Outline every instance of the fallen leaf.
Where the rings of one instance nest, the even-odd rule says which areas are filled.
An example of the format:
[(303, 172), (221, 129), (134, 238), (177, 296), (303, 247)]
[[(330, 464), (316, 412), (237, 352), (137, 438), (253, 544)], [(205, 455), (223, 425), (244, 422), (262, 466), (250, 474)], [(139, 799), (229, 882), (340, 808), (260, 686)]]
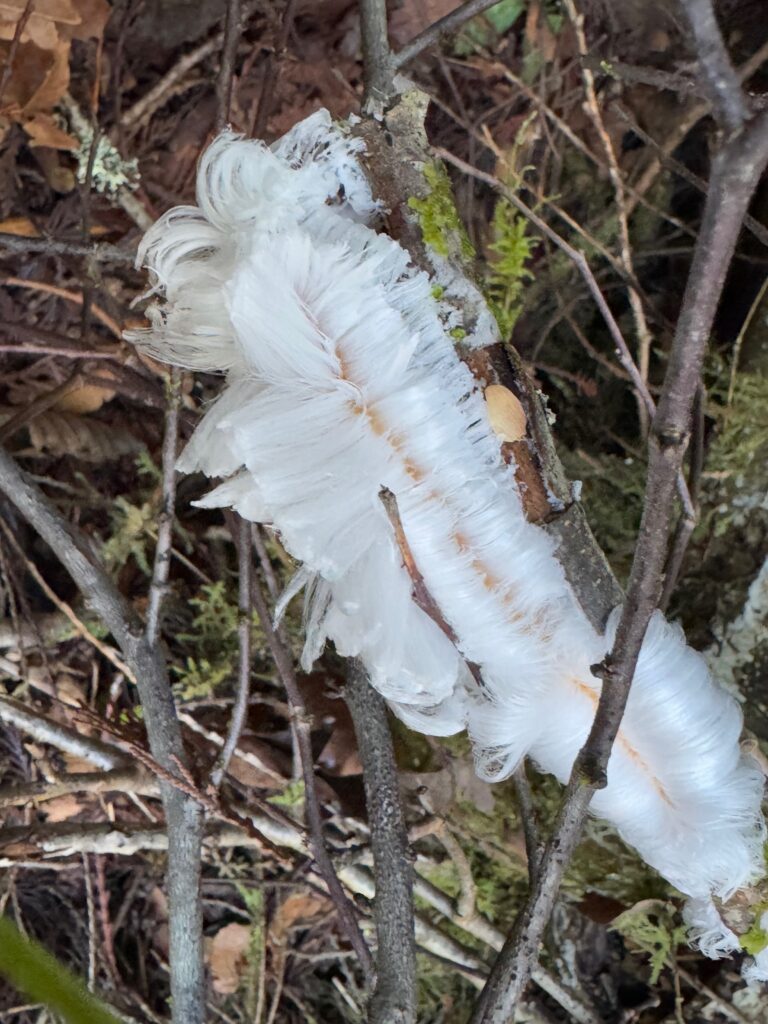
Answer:
[[(55, 405), (55, 409), (61, 412), (83, 415), (94, 412), (101, 408), (104, 403), (113, 400), (116, 391), (93, 384), (85, 384), (63, 395)], [(111, 376), (108, 370), (100, 370), (100, 375), (107, 377)]]
[(44, 146), (59, 150), (77, 151), (80, 146), (78, 140), (61, 128), (51, 114), (37, 113), (32, 119), (24, 123), (24, 130), (30, 138), (32, 147)]
[(35, 452), (50, 455), (74, 455), (85, 461), (100, 462), (112, 460), (139, 451), (143, 445), (136, 437), (125, 429), (112, 427), (100, 421), (92, 421), (72, 414), (48, 412), (36, 417), (29, 425), (30, 442)]
[(270, 936), (277, 941), (282, 941), (286, 936), (289, 930), (296, 925), (308, 922), (319, 915), (327, 912), (330, 906), (329, 900), (322, 896), (308, 891), (294, 893), (288, 896), (279, 906), (270, 925)]
[(57, 822), (64, 821), (73, 817), (83, 810), (82, 804), (76, 795), (70, 794), (58, 797), (44, 803), (43, 808), (46, 817), (49, 822)]
[(221, 994), (232, 994), (237, 990), (246, 964), (246, 959), (252, 931), (247, 925), (233, 923), (221, 928), (207, 944), (206, 957), (212, 978), (212, 985), (215, 991)]
[(30, 238), (38, 236), (38, 232), (33, 223), (27, 217), (12, 217), (0, 222), (0, 232)]
[(515, 442), (524, 437), (526, 432), (527, 419), (521, 403), (511, 390), (502, 385), (492, 384), (485, 389), (485, 396), (490, 423), (493, 430), (502, 442)]
[[(29, 20), (45, 20), (70, 24), (77, 24), (80, 20), (80, 16), (77, 12), (71, 0), (35, 0), (34, 7)], [(26, 0), (0, 0), (0, 17), (18, 22), (26, 7)]]

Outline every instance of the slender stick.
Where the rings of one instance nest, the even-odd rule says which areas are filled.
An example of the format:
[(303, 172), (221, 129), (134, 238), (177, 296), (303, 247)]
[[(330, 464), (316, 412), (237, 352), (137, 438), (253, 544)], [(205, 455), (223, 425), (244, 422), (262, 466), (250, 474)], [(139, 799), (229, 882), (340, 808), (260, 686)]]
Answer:
[(467, 0), (463, 4), (435, 22), (399, 50), (393, 57), (393, 65), (396, 71), (411, 61), (426, 49), (438, 41), (442, 36), (454, 33), (469, 20), (493, 6), (499, 0)]
[(215, 127), (217, 132), (221, 131), (229, 124), (235, 72), (235, 61), (241, 29), (241, 5), (240, 0), (227, 0), (224, 34), (219, 75), (217, 85), (218, 100)]
[(228, 732), (220, 754), (211, 773), (211, 784), (216, 790), (220, 787), (232, 757), (236, 750), (247, 716), (250, 687), (251, 663), (252, 597), (251, 589), (252, 557), (251, 524), (238, 516), (238, 633), (239, 661), (237, 697), (233, 708)]
[(167, 405), (161, 461), (162, 483), (162, 504), (158, 520), (157, 540), (151, 581), (148, 598), (146, 633), (148, 644), (155, 645), (159, 636), (162, 605), (166, 593), (171, 559), (176, 488), (176, 464), (178, 441), (179, 411), (181, 392), (181, 373), (175, 366), (170, 371), (167, 395)]
[(374, 977), (373, 959), (360, 930), (354, 910), (338, 878), (324, 837), (322, 816), (315, 782), (314, 763), (311, 742), (310, 721), (296, 677), (291, 656), (272, 625), (272, 619), (266, 599), (257, 578), (253, 576), (251, 589), (253, 602), (279, 675), (287, 694), (292, 712), (292, 724), (297, 740), (305, 789), (305, 802), (313, 857), (326, 884), (345, 932), (357, 954), (364, 972), (370, 982)]
[(762, 114), (740, 133), (728, 141), (713, 161), (710, 190), (671, 352), (665, 382), (649, 439), (650, 456), (643, 515), (626, 598), (613, 649), (598, 670), (604, 681), (597, 711), (587, 742), (577, 757), (553, 835), (545, 850), (538, 879), (500, 955), (472, 1016), (472, 1024), (502, 1024), (510, 1019), (523, 995), (564, 871), (581, 834), (592, 794), (605, 784), (608, 759), (619, 728), (644, 635), (660, 597), (674, 494), (687, 444), (692, 407), (699, 382), (704, 353), (747, 206), (768, 161), (768, 114)]
[(415, 1024), (417, 1005), (413, 889), (413, 871), (385, 702), (370, 684), (364, 669), (358, 661), (352, 661), (348, 674), (345, 697), (353, 719), (362, 763), (374, 864), (376, 895), (374, 904), (377, 938), (377, 981), (369, 1009), (369, 1024)]
[[(499, 192), (570, 258), (581, 274), (607, 326), (616, 347), (616, 353), (651, 415), (656, 412), (656, 406), (645, 382), (642, 377), (620, 328), (597, 282), (586, 258), (582, 252), (571, 245), (551, 228), (549, 224), (540, 217), (512, 190), (508, 188), (496, 177), (470, 165), (445, 149), (435, 148), (436, 155), (465, 173), (489, 185)], [(680, 472), (676, 482), (678, 493), (686, 513), (695, 521), (695, 512), (684, 476)]]
[[(0, 489), (55, 553), (112, 634), (136, 677), (149, 741), (154, 757), (169, 774), (179, 776), (185, 757), (179, 724), (177, 720), (165, 661), (158, 647), (147, 642), (142, 622), (92, 554), (88, 538), (71, 528), (45, 494), (22, 473), (7, 453), (0, 449)], [(205, 1014), (201, 903), (199, 898), (200, 856), (204, 819), (202, 807), (176, 787), (162, 781), (161, 787), (168, 828), (168, 875), (172, 1011), (173, 1024), (203, 1024)]]
[(393, 78), (392, 57), (388, 36), (386, 0), (360, 0), (360, 12), (364, 81), (364, 110), (372, 112), (380, 111), (389, 99), (393, 91)]

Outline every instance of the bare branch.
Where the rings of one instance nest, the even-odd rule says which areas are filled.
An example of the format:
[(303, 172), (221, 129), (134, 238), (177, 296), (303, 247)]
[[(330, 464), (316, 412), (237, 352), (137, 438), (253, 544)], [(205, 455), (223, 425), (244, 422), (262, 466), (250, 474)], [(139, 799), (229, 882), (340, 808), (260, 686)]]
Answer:
[(736, 133), (745, 123), (749, 114), (740, 83), (724, 44), (716, 18), (712, 0), (679, 0), (689, 22), (693, 38), (695, 52), (699, 67), (699, 75), (710, 102), (713, 114), (720, 127), (730, 133)]
[(374, 864), (376, 895), (374, 907), (378, 945), (376, 962), (377, 972), (376, 986), (369, 1009), (369, 1024), (415, 1024), (417, 1005), (413, 892), (413, 872), (385, 701), (372, 687), (361, 664), (353, 660), (348, 673), (345, 698), (353, 718), (362, 763)]
[(383, 108), (392, 94), (394, 72), (388, 34), (386, 0), (360, 0), (360, 14), (362, 45), (364, 86), (364, 110), (374, 113)]
[[(38, 487), (26, 478), (6, 452), (0, 450), (0, 489), (52, 549), (116, 639), (126, 660), (135, 674), (142, 704), (149, 742), (155, 759), (172, 775), (178, 775), (185, 758), (180, 728), (176, 716), (165, 662), (159, 649), (147, 642), (143, 626), (131, 606), (121, 595), (108, 575), (90, 552), (88, 539), (70, 526)], [(202, 808), (177, 788), (164, 781), (161, 785), (169, 836), (168, 874), (170, 941), (172, 953), (171, 981), (174, 1024), (202, 1024), (204, 1017), (204, 987), (201, 908), (199, 899), (200, 851), (204, 819)]]
[(176, 463), (178, 439), (179, 413), (181, 394), (181, 372), (176, 368), (171, 367), (166, 398), (167, 404), (161, 461), (162, 481), (162, 503), (158, 521), (157, 537), (152, 576), (148, 598), (146, 630), (147, 643), (154, 646), (159, 638), (161, 607), (165, 596), (170, 568), (176, 488)]
[(272, 618), (258, 579), (253, 576), (251, 589), (253, 602), (272, 656), (292, 709), (292, 724), (297, 740), (305, 789), (305, 802), (313, 857), (330, 893), (346, 935), (357, 953), (362, 967), (369, 980), (373, 978), (373, 960), (360, 930), (354, 910), (339, 881), (324, 836), (321, 810), (315, 783), (314, 762), (311, 745), (310, 722), (304, 701), (299, 688), (290, 654), (272, 626)]
[(217, 109), (215, 127), (217, 133), (221, 131), (229, 124), (234, 81), (236, 53), (241, 31), (241, 0), (227, 0), (223, 41), (219, 74), (217, 84)]
[(125, 765), (128, 759), (121, 751), (100, 741), (82, 734), (32, 709), (9, 697), (1, 697), (0, 702), (0, 720), (13, 725), (22, 732), (32, 736), (40, 742), (48, 743), (73, 756), (86, 759), (98, 767), (109, 771)]
[(662, 393), (649, 440), (650, 455), (643, 515), (626, 598), (614, 646), (599, 671), (604, 680), (597, 712), (587, 742), (577, 757), (552, 838), (544, 852), (539, 877), (499, 957), (474, 1012), (471, 1024), (499, 1024), (508, 1020), (521, 999), (565, 869), (580, 836), (594, 790), (605, 785), (607, 763), (621, 721), (645, 630), (660, 599), (674, 493), (688, 441), (692, 407), (699, 382), (703, 358), (729, 265), (732, 258), (747, 206), (768, 161), (768, 114), (763, 114), (744, 132), (729, 140), (713, 161), (710, 190), (672, 348)]
[(133, 264), (135, 259), (134, 254), (126, 252), (117, 246), (106, 243), (91, 244), (44, 237), (38, 238), (31, 238), (0, 232), (0, 249), (20, 254), (39, 253), (47, 255), (85, 257), (93, 261), (127, 264)]
[[(612, 339), (616, 346), (616, 354), (629, 375), (639, 395), (651, 415), (655, 414), (656, 407), (647, 385), (635, 363), (628, 345), (583, 253), (571, 245), (520, 199), (514, 191), (508, 188), (496, 177), (468, 164), (448, 151), (441, 148), (435, 148), (435, 154), (465, 173), (489, 185), (500, 193), (571, 259), (583, 278), (607, 326)], [(676, 483), (680, 498), (689, 517), (695, 520), (695, 513), (684, 476), (679, 472)]]
[(211, 784), (215, 789), (219, 788), (235, 751), (246, 720), (250, 690), (251, 658), (252, 600), (251, 590), (252, 560), (251, 524), (238, 516), (237, 548), (238, 552), (238, 636), (239, 656), (238, 689), (227, 736), (219, 756), (211, 773)]
[(499, 0), (465, 0), (467, 1), (434, 23), (399, 50), (394, 56), (392, 61), (394, 69), (398, 70), (436, 42), (443, 36), (455, 33), (469, 20), (493, 6)]
[(0, 809), (33, 801), (44, 802), (65, 795), (77, 793), (106, 793), (110, 792), (131, 793), (149, 796), (159, 796), (159, 790), (156, 780), (147, 773), (132, 766), (118, 768), (105, 772), (88, 772), (66, 775), (53, 781), (43, 780), (0, 788)]

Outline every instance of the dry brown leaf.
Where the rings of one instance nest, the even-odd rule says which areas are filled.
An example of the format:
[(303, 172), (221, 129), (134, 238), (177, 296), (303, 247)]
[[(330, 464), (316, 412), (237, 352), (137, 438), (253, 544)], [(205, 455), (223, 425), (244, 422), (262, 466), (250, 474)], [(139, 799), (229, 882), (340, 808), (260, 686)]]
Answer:
[(299, 924), (308, 922), (319, 915), (327, 912), (330, 905), (328, 899), (318, 894), (307, 892), (297, 892), (288, 896), (279, 906), (270, 925), (270, 934), (273, 939), (280, 941), (284, 939), (291, 928)]
[(90, 38), (101, 38), (112, 10), (107, 0), (75, 0), (75, 7), (79, 16), (79, 22), (66, 29), (67, 34), (73, 38), (82, 40)]
[(25, 131), (30, 138), (31, 147), (39, 147), (44, 146), (59, 150), (78, 151), (80, 144), (78, 140), (61, 128), (51, 114), (39, 113), (30, 120), (25, 122), (23, 126)]
[(32, 222), (27, 217), (11, 217), (0, 222), (0, 232), (30, 238), (38, 236), (38, 231)]
[(37, 416), (29, 425), (30, 443), (37, 452), (55, 456), (74, 455), (85, 461), (102, 462), (111, 460), (139, 451), (142, 445), (137, 438), (126, 430), (112, 427), (100, 421), (93, 421), (67, 413), (49, 412)]
[(215, 991), (221, 994), (232, 994), (237, 990), (246, 964), (247, 953), (252, 930), (244, 924), (232, 923), (219, 930), (210, 942), (206, 942), (206, 957), (212, 978), (212, 984)]
[(527, 423), (526, 415), (520, 402), (511, 390), (502, 385), (492, 384), (485, 389), (485, 396), (490, 423), (493, 430), (502, 442), (516, 442), (525, 436)]
[(72, 818), (83, 810), (82, 803), (75, 794), (67, 794), (45, 802), (43, 809), (49, 822), (59, 822)]
[[(71, 0), (35, 0), (34, 7), (29, 20), (44, 20), (69, 24), (77, 24), (80, 20), (80, 16)], [(17, 22), (26, 8), (26, 0), (0, 0), (0, 17)]]
[[(85, 384), (63, 395), (56, 404), (54, 408), (58, 411), (79, 415), (83, 415), (94, 412), (101, 408), (104, 403), (113, 400), (116, 391), (92, 384)], [(109, 377), (113, 379), (113, 375), (105, 369), (100, 371), (100, 376)]]
[(435, 22), (455, 10), (460, 4), (461, 0), (421, 0), (417, 3), (405, 3), (392, 13), (389, 21), (391, 41), (398, 46), (402, 46)]

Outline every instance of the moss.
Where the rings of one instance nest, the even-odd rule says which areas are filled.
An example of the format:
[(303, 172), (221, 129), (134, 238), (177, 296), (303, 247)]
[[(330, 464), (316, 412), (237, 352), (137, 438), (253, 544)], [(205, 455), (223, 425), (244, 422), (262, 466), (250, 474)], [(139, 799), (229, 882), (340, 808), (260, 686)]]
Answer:
[(489, 263), (485, 286), (486, 296), (499, 328), (502, 337), (509, 337), (522, 309), (522, 294), (525, 284), (534, 278), (526, 265), (531, 258), (533, 247), (538, 240), (527, 234), (527, 221), (507, 200), (501, 199), (496, 204), (492, 221), (492, 240), (488, 247), (495, 258)]
[(445, 170), (439, 162), (425, 164), (424, 177), (430, 188), (429, 194), (425, 198), (411, 197), (408, 201), (409, 207), (416, 213), (425, 243), (441, 256), (459, 255), (466, 260), (474, 259), (475, 252), (456, 209), (450, 180)]

